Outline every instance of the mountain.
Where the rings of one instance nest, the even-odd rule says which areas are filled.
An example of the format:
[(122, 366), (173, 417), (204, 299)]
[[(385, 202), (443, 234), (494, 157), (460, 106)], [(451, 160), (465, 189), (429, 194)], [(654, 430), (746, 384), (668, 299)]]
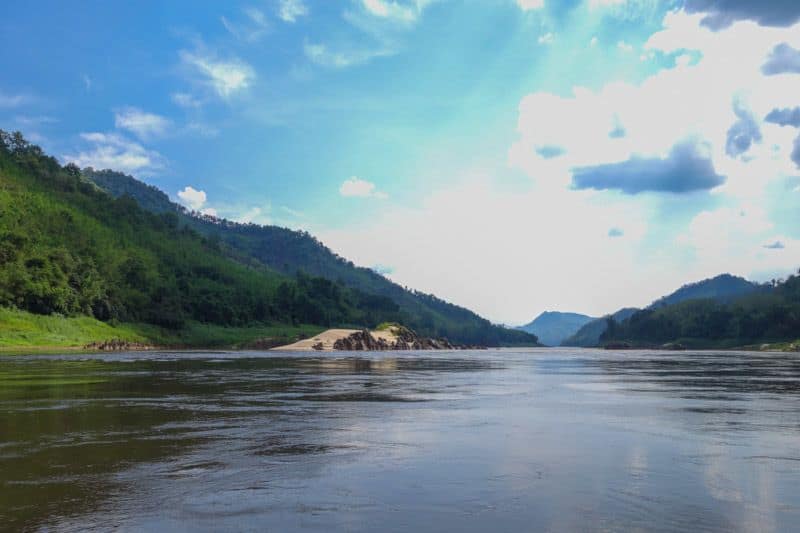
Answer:
[(601, 343), (622, 342), (635, 346), (657, 346), (669, 343), (695, 348), (731, 347), (796, 341), (800, 336), (800, 275), (793, 275), (784, 280), (760, 287), (744, 295), (720, 298), (691, 299), (654, 307), (639, 311), (621, 323), (612, 323), (601, 338)]
[(599, 345), (601, 335), (606, 331), (609, 318), (613, 318), (615, 322), (622, 322), (639, 310), (636, 308), (624, 308), (619, 310), (611, 315), (592, 320), (584, 325), (576, 332), (562, 341), (560, 346), (583, 347), (591, 347)]
[(694, 283), (684, 285), (674, 292), (655, 301), (648, 308), (653, 309), (693, 299), (713, 299), (717, 301), (726, 301), (756, 291), (761, 286), (743, 278), (726, 273)]
[(545, 311), (528, 324), (516, 328), (536, 335), (541, 343), (548, 346), (559, 346), (563, 340), (577, 332), (583, 325), (596, 319), (582, 314)]
[[(722, 274), (715, 277), (684, 285), (675, 291), (654, 301), (647, 309), (655, 309), (687, 301), (699, 299), (709, 299), (719, 302), (725, 302), (753, 292), (759, 290), (760, 285), (730, 274)], [(606, 332), (609, 315), (586, 324), (573, 335), (565, 339), (561, 344), (565, 346), (587, 347), (598, 346), (601, 342), (601, 336)], [(636, 308), (624, 308), (609, 316), (617, 323), (622, 323), (640, 310)]]

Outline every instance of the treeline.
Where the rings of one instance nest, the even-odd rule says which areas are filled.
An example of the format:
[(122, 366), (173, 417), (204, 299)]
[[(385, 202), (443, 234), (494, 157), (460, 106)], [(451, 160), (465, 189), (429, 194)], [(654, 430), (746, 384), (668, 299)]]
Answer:
[[(309, 236), (279, 228), (277, 234), (294, 238), (302, 245), (292, 247), (279, 238), (271, 243), (246, 238), (256, 227), (237, 225), (230, 235), (207, 228), (224, 228), (229, 224), (195, 218), (173, 204), (161, 191), (132, 179), (120, 180), (114, 171), (82, 170), (71, 164), (63, 165), (17, 133), (0, 132), (0, 306), (17, 308), (39, 314), (90, 315), (104, 321), (143, 322), (180, 330), (189, 321), (230, 326), (277, 323), (310, 324), (325, 326), (373, 327), (382, 322), (398, 322), (420, 330), (422, 335), (450, 337), (454, 342), (495, 345), (517, 342), (535, 342), (535, 338), (496, 326), (467, 311), (446, 319), (437, 312), (438, 300), (430, 299), (430, 307), (403, 306), (389, 295), (346, 283), (346, 276), (320, 275), (319, 253), (310, 253), (310, 261), (285, 262), (321, 244)], [(103, 184), (127, 187), (123, 194), (110, 196)], [(271, 265), (276, 261), (284, 261), (279, 269)], [(263, 260), (270, 255), (277, 257), (274, 261)], [(293, 250), (284, 254), (284, 246)]]
[(628, 342), (635, 345), (653, 345), (675, 342), (701, 346), (742, 345), (772, 342), (792, 341), (800, 338), (800, 275), (790, 275), (788, 278), (745, 296), (726, 301), (717, 301), (710, 299), (696, 299), (636, 312), (625, 321), (619, 322), (609, 319), (607, 329), (600, 339), (603, 344), (614, 342)]

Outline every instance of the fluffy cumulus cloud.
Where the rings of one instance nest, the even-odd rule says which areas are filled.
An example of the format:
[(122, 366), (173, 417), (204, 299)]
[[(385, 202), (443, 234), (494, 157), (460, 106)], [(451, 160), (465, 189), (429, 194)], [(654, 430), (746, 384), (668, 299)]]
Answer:
[[(602, 185), (628, 192), (651, 190), (677, 192), (718, 186), (726, 175), (725, 184), (714, 191), (718, 193), (733, 193), (741, 197), (761, 193), (768, 182), (794, 172), (793, 156), (795, 133), (763, 120), (773, 109), (798, 106), (800, 76), (763, 76), (760, 69), (778, 43), (800, 46), (800, 24), (786, 28), (764, 27), (748, 20), (715, 32), (702, 23), (706, 15), (674, 11), (666, 14), (662, 29), (651, 36), (644, 45), (645, 51), (658, 57), (679, 57), (671, 68), (663, 68), (639, 83), (611, 82), (596, 91), (576, 86), (569, 95), (537, 92), (525, 96), (519, 105), (518, 138), (509, 151), (509, 162), (546, 187), (580, 186), (598, 188)], [(695, 139), (695, 146), (705, 146), (703, 156), (675, 147), (687, 139)], [(560, 146), (566, 151), (555, 159), (537, 149), (544, 146)], [(693, 177), (669, 172), (669, 168), (691, 169)], [(622, 174), (612, 177), (608, 172), (620, 170)], [(690, 55), (694, 60), (679, 60)]]
[(764, 74), (768, 75), (787, 74), (785, 73), (800, 74), (800, 50), (794, 48), (786, 43), (781, 43), (775, 46), (763, 65), (761, 69)]
[(156, 114), (143, 111), (134, 107), (126, 107), (115, 112), (115, 126), (120, 129), (128, 130), (141, 139), (164, 135), (170, 127), (171, 123), (168, 119)]
[(377, 190), (375, 184), (358, 178), (354, 176), (344, 181), (339, 188), (339, 192), (341, 196), (346, 197), (374, 198), (383, 199), (388, 198), (387, 194), (381, 191)]
[(212, 56), (182, 51), (180, 55), (182, 62), (201, 76), (201, 80), (207, 85), (219, 96), (226, 99), (248, 88), (255, 78), (255, 72), (250, 65), (238, 59), (220, 60)]
[(81, 139), (90, 147), (75, 154), (63, 156), (65, 161), (74, 163), (80, 167), (92, 167), (96, 169), (110, 169), (135, 174), (155, 172), (164, 167), (164, 159), (158, 152), (147, 149), (138, 143), (118, 134), (94, 132), (81, 134)]
[(725, 178), (717, 174), (709, 157), (707, 147), (693, 139), (676, 144), (666, 158), (649, 158), (634, 156), (622, 162), (583, 167), (573, 169), (573, 186), (578, 189), (614, 189), (629, 194), (635, 194), (647, 191), (655, 191), (681, 193), (713, 188), (723, 183)]
[(177, 192), (177, 196), (183, 205), (202, 214), (213, 216), (217, 216), (217, 210), (211, 207), (207, 206), (207, 195), (205, 191), (195, 189), (190, 186), (186, 186), (185, 188)]
[(190, 186), (186, 186), (183, 190), (178, 191), (177, 195), (180, 200), (188, 207), (195, 210), (199, 210), (207, 202), (207, 195), (205, 191), (201, 190), (197, 190)]
[(715, 30), (727, 28), (735, 22), (741, 20), (751, 20), (765, 26), (790, 26), (800, 20), (800, 4), (795, 0), (686, 0), (684, 4), (686, 10), (690, 13), (702, 13), (701, 24)]

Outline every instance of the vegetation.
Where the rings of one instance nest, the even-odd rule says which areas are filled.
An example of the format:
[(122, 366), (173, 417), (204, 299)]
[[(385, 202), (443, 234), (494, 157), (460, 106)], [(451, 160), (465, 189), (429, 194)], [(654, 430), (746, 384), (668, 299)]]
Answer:
[(784, 280), (775, 282), (770, 286), (740, 297), (726, 300), (700, 299), (689, 300), (670, 305), (638, 311), (621, 323), (610, 318), (607, 330), (601, 337), (601, 342), (628, 342), (635, 345), (654, 345), (675, 342), (688, 346), (704, 347), (719, 346), (738, 346), (792, 341), (800, 337), (800, 275), (793, 275)]
[[(495, 344), (516, 340), (531, 342), (532, 338), (495, 326), (468, 311), (429, 297), (428, 315), (421, 309), (403, 309), (390, 295), (362, 290), (330, 275), (324, 277), (299, 265), (294, 268), (274, 269), (263, 257), (281, 254), (281, 244), (251, 253), (221, 230), (231, 225), (237, 238), (260, 228), (200, 219), (175, 208), (156, 210), (165, 195), (134, 180), (123, 183), (137, 187), (137, 200), (127, 193), (114, 198), (88, 177), (94, 177), (101, 186), (115, 172), (82, 171), (72, 164), (63, 166), (18, 134), (0, 131), (0, 307), (42, 315), (91, 318), (110, 327), (117, 323), (150, 325), (147, 338), (153, 339), (156, 330), (170, 332), (166, 337), (178, 338), (198, 325), (237, 328), (238, 333), (267, 325), (372, 326), (384, 321), (451, 327), (446, 331), (455, 341)], [(91, 323), (75, 321), (81, 334), (105, 334), (105, 329), (81, 329)], [(123, 329), (117, 337), (136, 336), (141, 329)], [(446, 321), (436, 309), (452, 311)], [(220, 228), (220, 232), (200, 232), (198, 228)]]

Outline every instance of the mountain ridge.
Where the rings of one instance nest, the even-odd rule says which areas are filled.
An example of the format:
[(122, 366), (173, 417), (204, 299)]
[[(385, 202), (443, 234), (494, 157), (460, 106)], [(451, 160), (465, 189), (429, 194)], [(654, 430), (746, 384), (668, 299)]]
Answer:
[(522, 326), (518, 326), (517, 329), (536, 335), (541, 343), (547, 346), (559, 346), (563, 340), (577, 332), (585, 324), (596, 318), (574, 312), (544, 311), (537, 316), (534, 320)]

